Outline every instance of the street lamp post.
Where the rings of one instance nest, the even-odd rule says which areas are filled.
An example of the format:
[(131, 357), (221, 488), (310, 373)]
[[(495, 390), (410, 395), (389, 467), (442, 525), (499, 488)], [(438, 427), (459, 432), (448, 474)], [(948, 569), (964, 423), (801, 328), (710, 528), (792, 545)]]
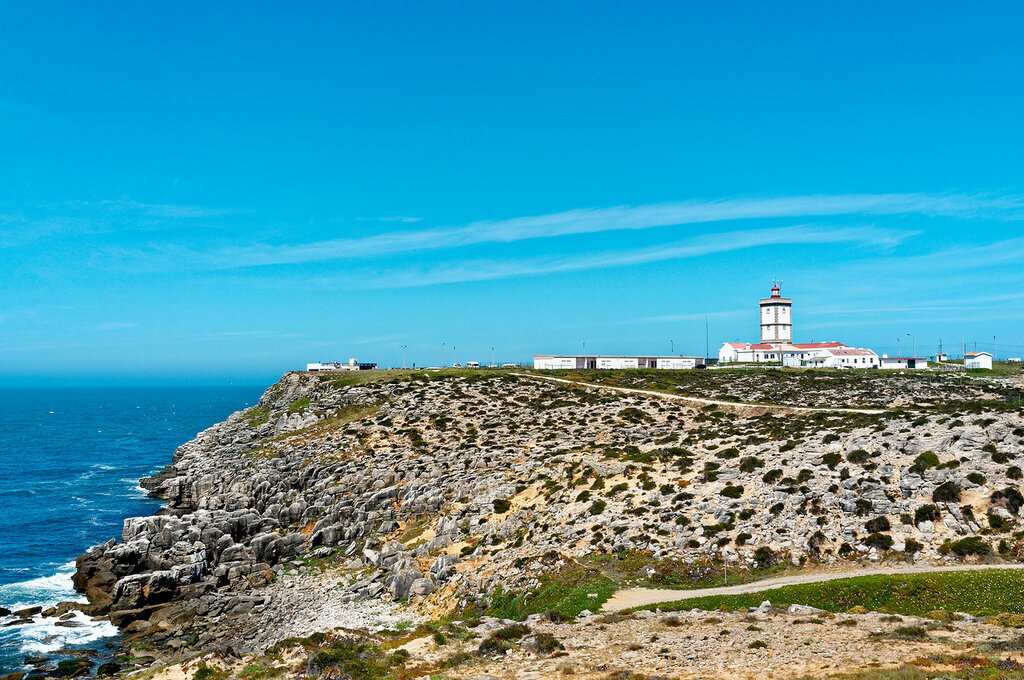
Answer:
[(495, 365), (494, 360), (494, 348), (492, 345), (491, 350), (491, 365), (492, 369)]
[(897, 336), (898, 349), (897, 354), (897, 358), (902, 358), (901, 355), (901, 338)]
[(402, 368), (405, 369), (406, 367), (406, 351), (407, 345), (403, 345), (401, 346), (402, 352)]
[(445, 343), (441, 342), (441, 368), (444, 368), (444, 351)]
[(670, 340), (670, 349), (671, 347), (670, 355), (674, 355), (674, 340)]

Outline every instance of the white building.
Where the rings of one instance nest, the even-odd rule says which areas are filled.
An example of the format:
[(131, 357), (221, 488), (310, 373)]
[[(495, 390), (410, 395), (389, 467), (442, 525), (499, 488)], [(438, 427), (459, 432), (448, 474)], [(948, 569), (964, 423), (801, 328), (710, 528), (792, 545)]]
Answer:
[(761, 344), (791, 344), (793, 339), (792, 299), (781, 297), (780, 282), (774, 282), (770, 298), (760, 299), (760, 316)]
[(926, 358), (918, 357), (889, 357), (883, 354), (879, 361), (879, 368), (893, 370), (914, 370), (925, 369), (929, 366)]
[(877, 354), (870, 349), (846, 347), (825, 348), (816, 353), (807, 360), (805, 365), (813, 367), (830, 368), (856, 368), (860, 369), (867, 368), (879, 368), (880, 360)]
[(372, 370), (377, 368), (377, 363), (360, 363), (354, 358), (350, 358), (348, 363), (332, 362), (320, 362), (308, 363), (306, 369), (309, 372)]
[(983, 351), (981, 352), (970, 352), (964, 355), (964, 365), (966, 369), (986, 369), (991, 370), (993, 359), (992, 354)]
[(673, 356), (630, 356), (608, 355), (535, 355), (533, 368), (541, 370), (575, 370), (598, 369), (636, 369), (640, 368), (674, 370), (692, 369), (699, 365), (704, 365), (704, 359), (697, 357)]
[(880, 364), (878, 355), (870, 349), (850, 347), (840, 342), (793, 343), (792, 300), (781, 296), (780, 284), (776, 281), (771, 290), (771, 297), (759, 300), (761, 343), (755, 344), (738, 342), (724, 343), (719, 352), (720, 364), (735, 363), (761, 363), (792, 367), (855, 368), (878, 368)]

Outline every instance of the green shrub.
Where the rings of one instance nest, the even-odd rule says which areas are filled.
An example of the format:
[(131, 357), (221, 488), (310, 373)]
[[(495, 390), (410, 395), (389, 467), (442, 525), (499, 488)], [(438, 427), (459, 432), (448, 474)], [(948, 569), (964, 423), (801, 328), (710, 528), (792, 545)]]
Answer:
[(972, 483), (979, 486), (984, 484), (986, 480), (985, 476), (977, 472), (972, 472), (967, 475), (966, 479)]
[(744, 490), (743, 486), (737, 485), (728, 485), (720, 490), (719, 494), (728, 498), (737, 499), (743, 495)]
[(552, 635), (547, 633), (538, 633), (529, 642), (528, 646), (531, 651), (541, 656), (549, 656), (558, 651), (565, 649), (563, 644), (556, 638)]
[(851, 452), (846, 456), (850, 463), (861, 464), (869, 460), (871, 456), (869, 452), (863, 449), (857, 449)]
[(911, 466), (911, 470), (919, 474), (928, 469), (940, 466), (940, 460), (934, 452), (926, 451), (915, 458), (913, 465)]
[(875, 533), (889, 531), (891, 528), (888, 518), (884, 516), (879, 516), (865, 523), (865, 528), (870, 533)]
[(764, 466), (764, 461), (752, 456), (747, 456), (742, 459), (740, 463), (739, 468), (742, 472), (747, 473), (753, 472), (756, 469)]
[(907, 539), (905, 543), (904, 552), (911, 554), (916, 553), (920, 551), (924, 548), (923, 544), (913, 539)]
[(769, 547), (763, 546), (756, 549), (753, 556), (759, 568), (763, 569), (771, 566), (775, 564), (777, 558), (775, 552)]
[(891, 549), (894, 543), (893, 539), (889, 534), (879, 533), (873, 533), (864, 539), (864, 543), (869, 546), (882, 550), (887, 550)]
[(492, 502), (494, 511), (499, 514), (503, 514), (509, 511), (511, 507), (511, 502), (506, 499), (497, 499)]
[(762, 480), (767, 484), (772, 484), (781, 479), (783, 475), (783, 471), (780, 469), (774, 469), (769, 471), (763, 475)]
[(838, 453), (831, 452), (823, 455), (822, 458), (822, 462), (830, 469), (834, 470), (838, 464), (842, 459)]
[(990, 527), (995, 530), (1000, 531), (1006, 530), (1009, 526), (1006, 520), (997, 514), (989, 513), (987, 519)]
[(942, 554), (947, 554), (951, 552), (961, 557), (972, 555), (985, 556), (991, 552), (991, 548), (983, 539), (973, 536), (964, 538), (954, 542), (947, 542), (942, 545), (938, 551)]
[(1024, 497), (1019, 490), (1013, 487), (1007, 487), (993, 493), (991, 500), (993, 504), (1004, 503), (1007, 510), (1013, 514), (1018, 514), (1019, 509), (1024, 505)]
[(530, 632), (529, 627), (524, 624), (510, 624), (503, 628), (493, 631), (480, 645), (478, 649), (479, 654), (487, 656), (502, 654), (506, 651), (512, 648), (514, 642), (519, 640)]
[(961, 493), (959, 488), (954, 481), (948, 481), (938, 486), (933, 492), (932, 499), (936, 502), (959, 502), (961, 499)]
[(590, 515), (598, 515), (602, 513), (605, 509), (607, 505), (605, 501), (601, 500), (595, 500), (590, 507), (588, 511)]
[(938, 521), (941, 517), (939, 510), (936, 505), (926, 504), (916, 509), (914, 515), (914, 522), (915, 526), (927, 521)]

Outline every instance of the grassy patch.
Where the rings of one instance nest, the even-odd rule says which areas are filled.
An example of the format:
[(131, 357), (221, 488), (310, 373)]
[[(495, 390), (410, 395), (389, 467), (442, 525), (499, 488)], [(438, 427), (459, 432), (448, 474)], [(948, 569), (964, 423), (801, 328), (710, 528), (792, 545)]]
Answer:
[(248, 421), (250, 426), (257, 427), (269, 421), (270, 414), (271, 412), (269, 406), (256, 406), (249, 409), (247, 413), (249, 419)]
[(567, 617), (575, 617), (583, 610), (597, 611), (611, 596), (618, 587), (615, 581), (603, 575), (600, 570), (573, 565), (554, 575), (547, 575), (541, 579), (541, 586), (533, 593), (498, 592), (485, 614), (518, 621), (531, 614), (553, 611)]
[(309, 407), (311, 402), (309, 397), (303, 397), (296, 400), (289, 406), (288, 410), (293, 413), (299, 412)]
[(975, 571), (897, 575), (876, 575), (850, 578), (821, 583), (797, 585), (742, 595), (725, 595), (694, 598), (644, 607), (648, 609), (659, 608), (667, 612), (696, 608), (710, 610), (725, 608), (756, 607), (766, 598), (776, 605), (803, 604), (834, 612), (844, 612), (859, 604), (868, 610), (913, 616), (925, 616), (937, 609), (964, 612), (974, 615), (989, 616), (1003, 612), (1024, 613), (1024, 573), (1020, 570), (979, 570)]

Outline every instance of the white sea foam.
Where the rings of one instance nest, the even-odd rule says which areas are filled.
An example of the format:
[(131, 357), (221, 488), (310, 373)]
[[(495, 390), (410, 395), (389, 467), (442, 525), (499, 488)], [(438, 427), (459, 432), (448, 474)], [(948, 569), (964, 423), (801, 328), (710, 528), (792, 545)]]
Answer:
[[(66, 621), (76, 623), (78, 627), (57, 626), (58, 619), (35, 617), (31, 623), (4, 629), (17, 635), (17, 643), (23, 654), (45, 654), (65, 647), (83, 645), (117, 634), (117, 630), (108, 620), (96, 620), (81, 612), (74, 612), (74, 618)], [(74, 591), (71, 577), (75, 570), (75, 562), (68, 562), (60, 567), (55, 574), (0, 586), (0, 601), (9, 609), (14, 610), (34, 606), (49, 607), (63, 601), (86, 602), (85, 598)]]
[(75, 570), (75, 562), (71, 561), (61, 566), (55, 574), (8, 584), (0, 586), (0, 601), (9, 609), (13, 610), (33, 606), (49, 607), (62, 601), (86, 601), (79, 594), (74, 591), (71, 577)]

